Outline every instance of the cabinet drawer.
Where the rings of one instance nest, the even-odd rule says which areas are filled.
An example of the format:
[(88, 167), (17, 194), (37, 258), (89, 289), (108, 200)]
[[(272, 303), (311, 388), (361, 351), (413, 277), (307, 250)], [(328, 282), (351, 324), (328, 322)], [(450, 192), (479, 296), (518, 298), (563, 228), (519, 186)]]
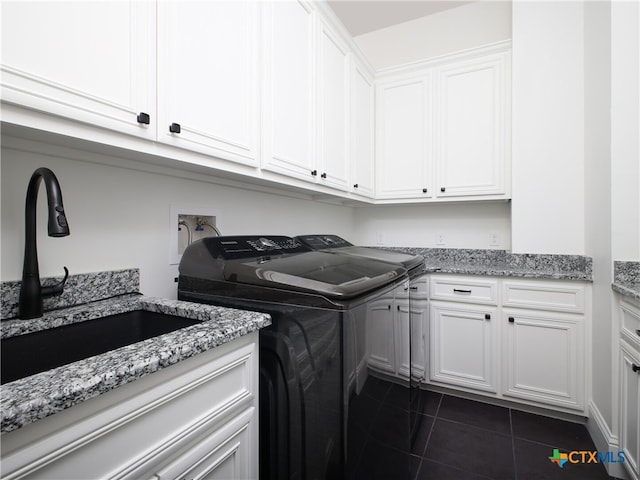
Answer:
[(504, 281), (502, 291), (502, 306), (577, 313), (583, 313), (585, 309), (585, 287), (581, 285), (577, 285), (558, 282), (532, 282)]
[(430, 298), (433, 300), (441, 300), (470, 303), (493, 305), (497, 305), (497, 280), (473, 279), (466, 277), (445, 277), (433, 276), (430, 285)]
[(622, 335), (627, 337), (636, 347), (640, 349), (640, 307), (624, 301), (620, 303), (620, 323)]

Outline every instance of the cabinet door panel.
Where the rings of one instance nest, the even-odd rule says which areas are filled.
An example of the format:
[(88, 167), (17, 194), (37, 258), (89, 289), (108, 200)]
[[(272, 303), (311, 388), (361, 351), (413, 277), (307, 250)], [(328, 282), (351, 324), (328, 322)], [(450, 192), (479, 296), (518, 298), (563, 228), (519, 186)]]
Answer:
[[(217, 1), (213, 2), (191, 1), (159, 2), (158, 10), (159, 24), (158, 42), (159, 94), (159, 114), (158, 135), (160, 140), (178, 146), (251, 165), (257, 164), (256, 150), (258, 117), (257, 100), (258, 79), (257, 74), (257, 30), (258, 20), (257, 3), (250, 1)], [(180, 133), (171, 133), (168, 126), (177, 122), (181, 128)]]
[(490, 308), (480, 310), (456, 305), (432, 305), (430, 313), (431, 328), (430, 333), (430, 358), (431, 380), (433, 381), (492, 392), (497, 392), (496, 380), (497, 358), (496, 350), (497, 346), (495, 322), (496, 318), (496, 309)]
[(373, 302), (369, 305), (367, 313), (367, 343), (368, 365), (372, 368), (395, 374), (395, 355), (394, 316), (392, 310), (393, 298), (388, 298)]
[(155, 5), (151, 2), (126, 1), (58, 2), (23, 2), (14, 1), (2, 3), (2, 101), (139, 136), (155, 139), (155, 129), (137, 122), (139, 112), (146, 112), (155, 123)]
[(348, 144), (349, 126), (348, 121), (349, 55), (348, 49), (328, 27), (321, 22), (319, 41), (320, 70), (319, 75), (319, 108), (321, 117), (320, 124), (320, 156), (318, 168), (323, 175), (321, 179), (322, 183), (344, 190), (349, 190), (349, 159)]
[(353, 192), (372, 198), (374, 194), (374, 95), (373, 82), (362, 69), (355, 65), (352, 72), (351, 147), (351, 155)]
[[(426, 104), (426, 80), (418, 79), (379, 85), (376, 91), (377, 112), (376, 139), (377, 144), (376, 161), (376, 197), (383, 198), (427, 197), (431, 195), (431, 188), (426, 184), (428, 180), (427, 176), (428, 166), (427, 149), (429, 145)], [(427, 188), (427, 192), (423, 193), (423, 188)]]
[(504, 70), (505, 55), (498, 55), (487, 58), (440, 68), (436, 74), (436, 105), (435, 132), (437, 180), (436, 191), (438, 196), (505, 194), (505, 173), (504, 168), (507, 152), (507, 100)]
[(621, 381), (620, 390), (621, 411), (620, 440), (621, 448), (625, 455), (625, 466), (636, 478), (640, 478), (640, 371), (634, 371), (633, 366), (640, 367), (640, 353), (622, 341), (620, 360), (620, 377)]
[(263, 101), (263, 141), (264, 151), (262, 161), (262, 168), (309, 180), (316, 180), (310, 173), (315, 164), (314, 151), (314, 91), (315, 85), (314, 80), (315, 70), (314, 13), (310, 4), (299, 1), (279, 1), (264, 3), (264, 17), (263, 57), (265, 71)]
[(256, 410), (252, 408), (232, 419), (230, 423), (218, 430), (214, 431), (193, 445), (184, 453), (171, 460), (153, 476), (148, 480), (163, 480), (195, 478), (206, 480), (222, 479), (227, 480), (241, 480), (259, 477), (255, 462), (251, 460), (257, 456), (257, 443), (253, 439), (258, 437), (253, 420)]
[(582, 317), (553, 314), (513, 311), (504, 311), (503, 323), (507, 326), (504, 340), (505, 356), (505, 380), (504, 395), (579, 409), (584, 409), (584, 348), (581, 344), (584, 340)]

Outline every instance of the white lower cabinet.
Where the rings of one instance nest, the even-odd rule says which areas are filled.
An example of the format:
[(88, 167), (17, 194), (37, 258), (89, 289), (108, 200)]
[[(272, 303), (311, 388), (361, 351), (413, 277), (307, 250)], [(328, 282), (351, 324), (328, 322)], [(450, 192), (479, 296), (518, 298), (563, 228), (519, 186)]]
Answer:
[(553, 408), (574, 413), (586, 413), (586, 387), (590, 359), (587, 346), (588, 317), (585, 306), (588, 289), (583, 282), (552, 281), (529, 279), (495, 279), (454, 275), (433, 275), (431, 279), (430, 336), (430, 382), (506, 400)]
[(376, 300), (368, 305), (367, 316), (367, 350), (368, 366), (373, 369), (387, 373), (395, 373), (395, 354), (394, 350), (395, 342), (394, 337), (395, 337), (393, 306), (394, 300), (393, 295)]
[(439, 382), (490, 392), (497, 393), (497, 348), (498, 342), (496, 324), (497, 317), (495, 307), (489, 307), (473, 305), (461, 305), (450, 303), (435, 303), (431, 304), (430, 319), (430, 339), (431, 343), (430, 370), (430, 378), (432, 382)]
[(630, 299), (619, 302), (618, 309), (620, 322), (619, 361), (619, 405), (620, 437), (620, 449), (624, 452), (625, 458), (624, 466), (632, 480), (640, 480), (640, 302)]
[(584, 410), (584, 344), (583, 319), (579, 316), (545, 312), (509, 310), (504, 309), (502, 321), (504, 334), (503, 341), (503, 395), (581, 410)]
[(620, 447), (625, 456), (624, 464), (632, 479), (636, 480), (640, 479), (640, 351), (622, 340), (620, 352)]
[(426, 366), (425, 347), (425, 335), (428, 323), (428, 303), (426, 299), (410, 300), (408, 294), (409, 282), (397, 288), (387, 296), (381, 298), (369, 304), (367, 312), (367, 366), (376, 371), (392, 375), (403, 380), (424, 378)]
[(49, 417), (2, 436), (2, 479), (8, 479), (133, 479), (258, 479), (258, 437), (257, 420), (258, 372), (257, 331), (135, 381)]

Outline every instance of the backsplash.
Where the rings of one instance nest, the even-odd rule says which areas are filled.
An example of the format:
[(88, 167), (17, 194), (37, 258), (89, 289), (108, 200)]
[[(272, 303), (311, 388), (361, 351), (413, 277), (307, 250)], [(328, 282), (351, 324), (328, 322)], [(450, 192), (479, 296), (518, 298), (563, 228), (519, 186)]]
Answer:
[[(43, 299), (44, 311), (48, 311), (112, 297), (129, 293), (139, 293), (139, 269), (124, 269), (112, 271), (69, 275), (62, 294)], [(0, 295), (1, 303), (0, 318), (4, 320), (17, 317), (18, 313), (18, 306), (21, 281), (0, 282)], [(60, 281), (63, 277), (48, 277), (41, 280), (43, 286), (51, 285)]]

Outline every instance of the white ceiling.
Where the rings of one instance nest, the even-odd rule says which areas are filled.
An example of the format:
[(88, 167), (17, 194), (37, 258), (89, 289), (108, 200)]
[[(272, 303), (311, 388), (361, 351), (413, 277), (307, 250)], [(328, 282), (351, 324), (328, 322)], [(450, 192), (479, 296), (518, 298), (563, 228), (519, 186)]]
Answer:
[(466, 4), (473, 0), (462, 1), (452, 0), (328, 0), (329, 4), (353, 37), (393, 25), (429, 15)]

